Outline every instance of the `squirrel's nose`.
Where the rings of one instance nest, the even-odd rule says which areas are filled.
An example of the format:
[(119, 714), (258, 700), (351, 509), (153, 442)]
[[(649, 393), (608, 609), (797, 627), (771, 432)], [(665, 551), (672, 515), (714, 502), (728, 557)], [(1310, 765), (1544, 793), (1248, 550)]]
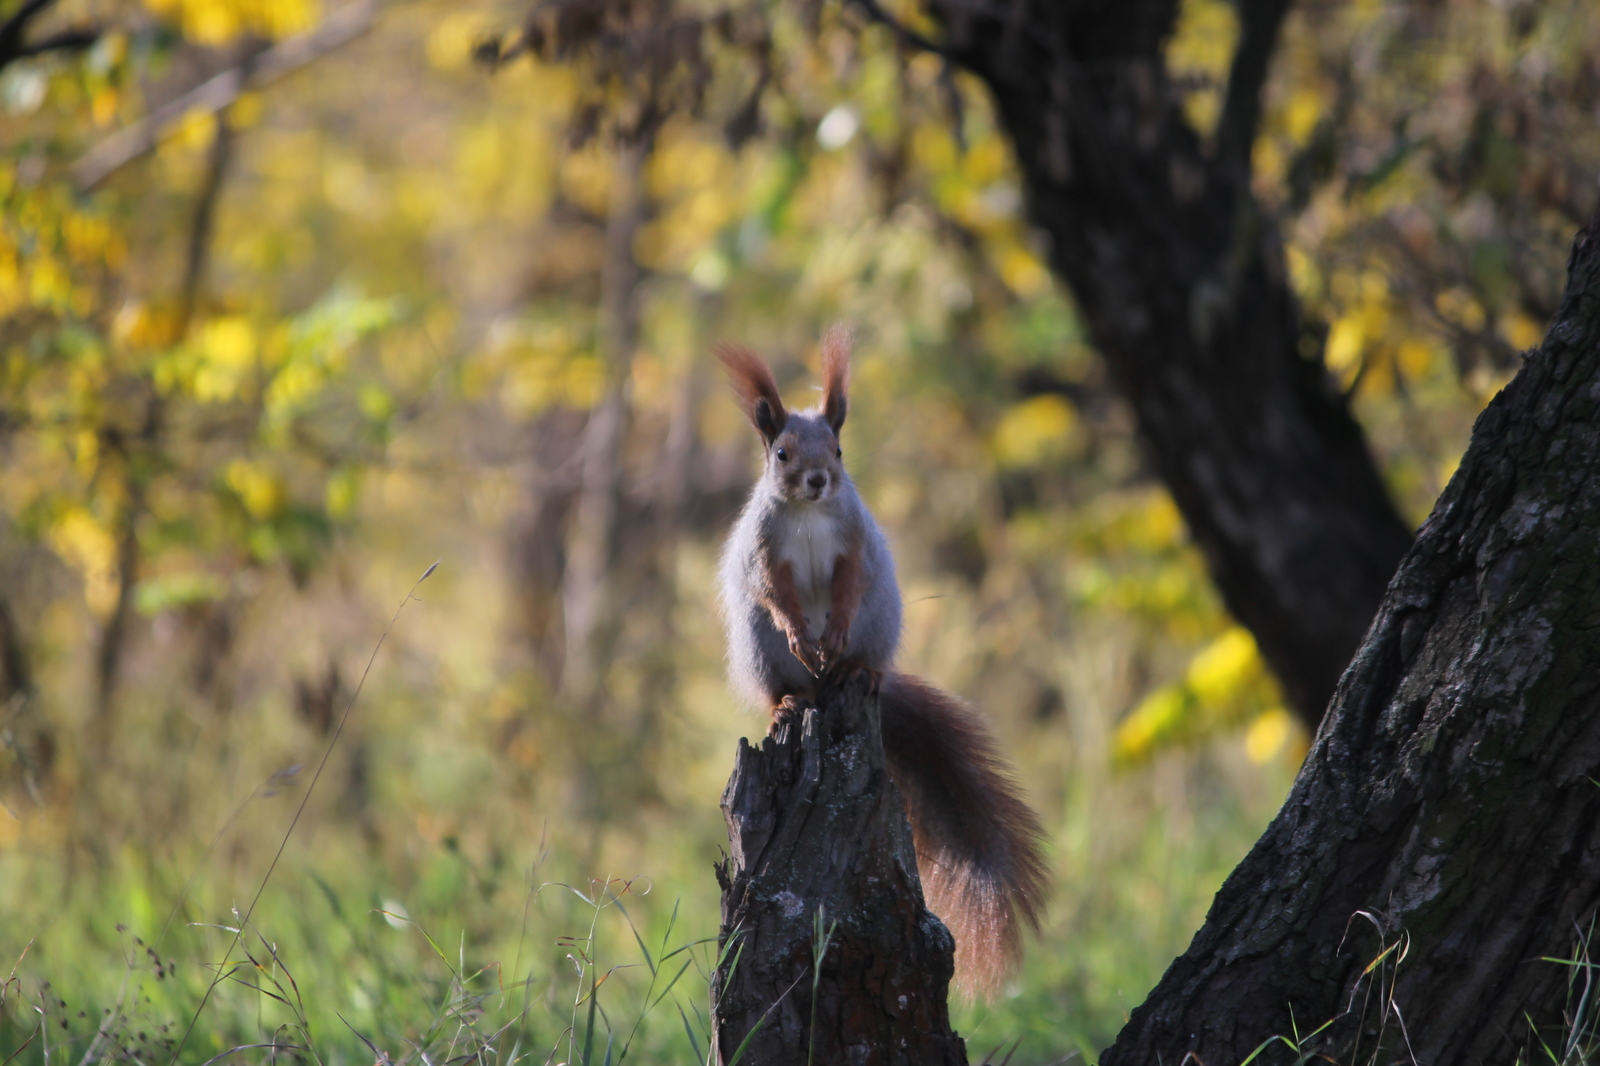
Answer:
[(823, 472), (818, 471), (810, 474), (807, 478), (807, 484), (814, 489), (822, 489), (827, 484), (827, 475)]

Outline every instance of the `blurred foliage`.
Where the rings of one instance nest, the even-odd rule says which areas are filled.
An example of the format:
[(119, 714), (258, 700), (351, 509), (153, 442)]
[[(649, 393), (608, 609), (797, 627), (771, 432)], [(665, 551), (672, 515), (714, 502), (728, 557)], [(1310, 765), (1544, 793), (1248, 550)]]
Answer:
[(1193, 657), (1181, 679), (1158, 688), (1144, 698), (1120, 724), (1115, 740), (1114, 757), (1120, 764), (1141, 761), (1163, 747), (1221, 731), (1247, 721), (1251, 722), (1245, 748), (1255, 761), (1265, 761), (1278, 751), (1287, 738), (1288, 712), (1277, 704), (1274, 687), (1265, 671), (1253, 637), (1243, 627), (1233, 626)]
[[(182, 1055), (200, 1063), (236, 1044), (310, 1041), (323, 1061), (417, 1056), (491, 1043), (502, 1057), (582, 1054), (577, 1033), (623, 1042), (663, 953), (714, 933), (718, 798), (734, 737), (763, 730), (725, 691), (712, 582), (718, 541), (751, 479), (754, 444), (705, 358), (717, 338), (769, 353), (787, 390), (808, 389), (821, 327), (842, 318), (861, 331), (845, 460), (895, 544), (907, 604), (904, 661), (988, 711), (1055, 835), (1060, 896), (1012, 996), (961, 1014), (976, 1052), (1023, 1037), (1019, 1063), (1102, 1047), (1200, 921), (1211, 892), (1270, 816), (1305, 748), (1246, 634), (1227, 618), (1023, 218), (1017, 176), (981, 91), (836, 4), (682, 8), (696, 42), (671, 56), (694, 80), (655, 115), (632, 201), (603, 104), (654, 89), (599, 76), (605, 55), (534, 47), (525, 4), (395, 0), (360, 38), (216, 110), (192, 109), (94, 191), (74, 186), (71, 165), (106, 138), (218, 73), (261, 62), (335, 14), (334, 5), (260, 0), (58, 0), (45, 26), (94, 25), (93, 47), (14, 61), (0, 73), (0, 833), (0, 952), (21, 960), (0, 1009), (0, 1054), (102, 1056), (179, 1039), (240, 922), (253, 959), (214, 992)], [(1591, 207), (1600, 160), (1600, 13), (1581, 0), (1449, 0), (1403, 5), (1305, 4), (1287, 22), (1255, 151), (1258, 193), (1283, 230), (1289, 269), (1406, 513), (1419, 521), (1453, 469), (1474, 416), (1544, 327), (1560, 294), (1567, 241)], [(1238, 28), (1221, 0), (1187, 0), (1168, 54), (1192, 122), (1210, 131)], [(593, 527), (604, 532), (599, 702), (572, 693), (565, 619), (585, 591), (568, 565)], [(705, 945), (696, 965), (648, 1015), (630, 1054), (644, 1061), (688, 1060), (705, 1006)], [(589, 415), (613, 396), (624, 415), (601, 493), (586, 462)], [(393, 605), (434, 557), (441, 563), (363, 672)], [(619, 305), (605, 304), (607, 250), (638, 271)], [(275, 868), (272, 860), (302, 798), (307, 807)], [(308, 799), (308, 778), (331, 745), (327, 774)], [(606, 314), (637, 317), (623, 343)]]

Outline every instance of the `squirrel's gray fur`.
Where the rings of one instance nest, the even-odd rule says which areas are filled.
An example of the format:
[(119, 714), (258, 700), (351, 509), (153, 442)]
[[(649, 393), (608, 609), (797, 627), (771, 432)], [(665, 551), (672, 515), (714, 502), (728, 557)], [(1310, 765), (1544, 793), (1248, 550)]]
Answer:
[[(760, 573), (751, 563), (765, 551), (792, 561), (811, 640), (819, 642), (828, 616), (833, 555), (852, 537), (862, 538), (862, 601), (850, 630), (845, 655), (881, 672), (892, 664), (901, 637), (901, 600), (888, 543), (841, 464), (827, 471), (833, 492), (819, 502), (784, 497), (775, 449), (767, 449), (765, 468), (728, 538), (721, 561), (720, 582), (727, 623), (730, 678), (750, 705), (770, 709), (772, 692), (801, 693), (814, 684), (814, 677), (790, 650), (787, 637), (760, 602)], [(790, 413), (784, 430), (801, 440), (800, 454), (835, 458), (836, 438), (818, 410)]]

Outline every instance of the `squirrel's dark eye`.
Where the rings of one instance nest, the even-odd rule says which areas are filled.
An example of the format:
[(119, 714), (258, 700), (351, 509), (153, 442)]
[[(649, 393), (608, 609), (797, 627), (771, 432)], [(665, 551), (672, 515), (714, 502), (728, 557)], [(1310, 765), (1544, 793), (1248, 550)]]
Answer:
[(787, 462), (789, 457), (786, 449), (779, 447), (776, 453), (777, 459), (781, 462)]
[(836, 447), (836, 458), (842, 458), (842, 447)]

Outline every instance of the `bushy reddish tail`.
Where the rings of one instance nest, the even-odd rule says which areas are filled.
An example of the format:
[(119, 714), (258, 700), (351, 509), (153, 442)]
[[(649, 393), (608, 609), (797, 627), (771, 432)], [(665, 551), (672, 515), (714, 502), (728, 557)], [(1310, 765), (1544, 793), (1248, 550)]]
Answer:
[(889, 772), (904, 798), (913, 832), (921, 880), (928, 906), (947, 924), (955, 939), (956, 984), (965, 995), (992, 995), (1020, 960), (1022, 925), (1037, 930), (1047, 888), (1047, 868), (1042, 852), (1044, 833), (1036, 815), (1024, 800), (989, 731), (976, 712), (952, 696), (915, 677), (897, 672), (884, 675), (880, 703), (884, 746)]

